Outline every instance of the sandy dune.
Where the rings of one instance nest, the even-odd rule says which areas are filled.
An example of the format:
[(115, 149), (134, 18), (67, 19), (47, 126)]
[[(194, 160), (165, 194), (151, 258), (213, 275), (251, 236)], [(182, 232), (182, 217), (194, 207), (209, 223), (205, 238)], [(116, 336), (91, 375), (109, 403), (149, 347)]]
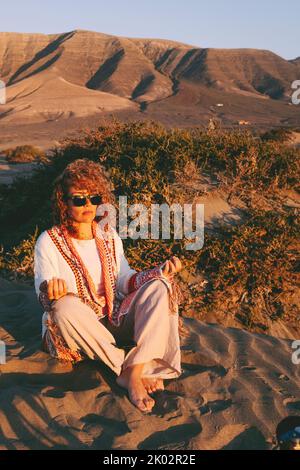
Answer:
[(184, 321), (187, 333), (181, 340), (183, 374), (178, 380), (166, 381), (166, 391), (156, 394), (156, 404), (151, 415), (143, 416), (129, 401), (124, 390), (115, 385), (115, 375), (102, 364), (95, 361), (86, 361), (75, 366), (61, 364), (40, 350), (40, 321), (41, 313), (32, 288), (9, 282), (2, 279), (0, 283), (0, 338), (6, 343), (8, 356), (6, 364), (0, 365), (0, 449), (135, 449), (270, 449), (276, 425), (284, 417), (291, 414), (300, 414), (300, 398), (299, 389), (300, 367), (291, 363), (291, 341), (201, 322), (187, 317)]
[(291, 141), (291, 145), (293, 145), (300, 148), (300, 132), (293, 132), (291, 138), (292, 138)]
[(31, 176), (32, 171), (36, 165), (35, 163), (23, 163), (19, 164), (13, 163), (8, 163), (5, 157), (0, 156), (0, 184), (11, 184), (14, 179), (19, 176), (23, 177), (27, 175), (27, 176)]
[(47, 71), (29, 78), (25, 81), (21, 81), (8, 87), (7, 94), (6, 114), (5, 118), (7, 122), (12, 122), (17, 119), (19, 121), (30, 119), (31, 122), (49, 121), (62, 119), (66, 119), (72, 117), (83, 117), (100, 113), (104, 111), (113, 111), (127, 108), (138, 109), (137, 104), (131, 102), (127, 99), (108, 93), (90, 89), (69, 82), (65, 79), (55, 75), (54, 71), (49, 72)]

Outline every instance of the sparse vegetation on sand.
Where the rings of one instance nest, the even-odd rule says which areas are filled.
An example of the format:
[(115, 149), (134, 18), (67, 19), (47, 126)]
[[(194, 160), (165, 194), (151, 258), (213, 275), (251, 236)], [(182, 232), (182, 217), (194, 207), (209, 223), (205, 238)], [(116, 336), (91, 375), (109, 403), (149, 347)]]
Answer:
[(261, 139), (264, 141), (273, 141), (288, 142), (292, 140), (293, 133), (293, 129), (283, 128), (279, 128), (275, 129), (272, 129), (266, 132), (261, 135)]
[(2, 153), (6, 158), (7, 161), (11, 163), (28, 163), (46, 160), (46, 156), (42, 150), (34, 146), (30, 145), (22, 145), (18, 146), (4, 150)]

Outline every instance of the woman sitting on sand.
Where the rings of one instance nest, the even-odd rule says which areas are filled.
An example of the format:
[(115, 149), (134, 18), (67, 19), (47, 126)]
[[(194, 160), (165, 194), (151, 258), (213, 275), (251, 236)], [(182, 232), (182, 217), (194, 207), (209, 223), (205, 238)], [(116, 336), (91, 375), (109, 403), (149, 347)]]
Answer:
[[(59, 360), (76, 362), (88, 357), (95, 360), (101, 360), (117, 374), (117, 383), (128, 390), (129, 400), (143, 412), (151, 411), (155, 403), (150, 394), (163, 387), (163, 379), (177, 378), (181, 373), (181, 361), (178, 325), (178, 313), (179, 291), (173, 277), (181, 268), (181, 261), (174, 256), (162, 265), (140, 272), (131, 269), (124, 254), (122, 240), (115, 229), (108, 222), (103, 229), (100, 216), (96, 216), (97, 205), (114, 202), (109, 179), (100, 165), (88, 159), (78, 159), (71, 163), (55, 181), (52, 199), (54, 224), (51, 229), (42, 232), (36, 242), (34, 256), (35, 290), (44, 311), (42, 333), (44, 350)], [(125, 354), (126, 345), (132, 348)]]

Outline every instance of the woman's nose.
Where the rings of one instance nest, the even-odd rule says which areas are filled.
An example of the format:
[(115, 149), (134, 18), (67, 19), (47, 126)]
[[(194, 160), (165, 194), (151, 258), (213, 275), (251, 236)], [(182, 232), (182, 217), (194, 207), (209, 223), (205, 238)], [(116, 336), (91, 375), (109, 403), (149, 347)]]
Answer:
[(90, 201), (88, 200), (85, 205), (85, 207), (92, 207), (92, 205)]
[(90, 197), (86, 197), (86, 202), (85, 206), (92, 206), (92, 204), (89, 198)]

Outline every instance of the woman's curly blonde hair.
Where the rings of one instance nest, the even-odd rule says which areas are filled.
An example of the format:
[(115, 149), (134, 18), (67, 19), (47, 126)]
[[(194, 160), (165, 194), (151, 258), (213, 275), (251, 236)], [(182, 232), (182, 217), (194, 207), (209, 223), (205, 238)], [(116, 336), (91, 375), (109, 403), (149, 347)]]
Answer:
[[(115, 196), (112, 194), (113, 186), (105, 169), (100, 164), (85, 158), (81, 158), (75, 160), (69, 164), (67, 166), (61, 174), (54, 180), (53, 187), (53, 192), (51, 198), (53, 223), (56, 225), (63, 225), (70, 233), (74, 231), (71, 219), (68, 214), (68, 209), (66, 197), (68, 194), (71, 187), (78, 189), (85, 189), (92, 193), (102, 195), (102, 204), (109, 203), (115, 205)], [(99, 221), (101, 217), (96, 216)]]

